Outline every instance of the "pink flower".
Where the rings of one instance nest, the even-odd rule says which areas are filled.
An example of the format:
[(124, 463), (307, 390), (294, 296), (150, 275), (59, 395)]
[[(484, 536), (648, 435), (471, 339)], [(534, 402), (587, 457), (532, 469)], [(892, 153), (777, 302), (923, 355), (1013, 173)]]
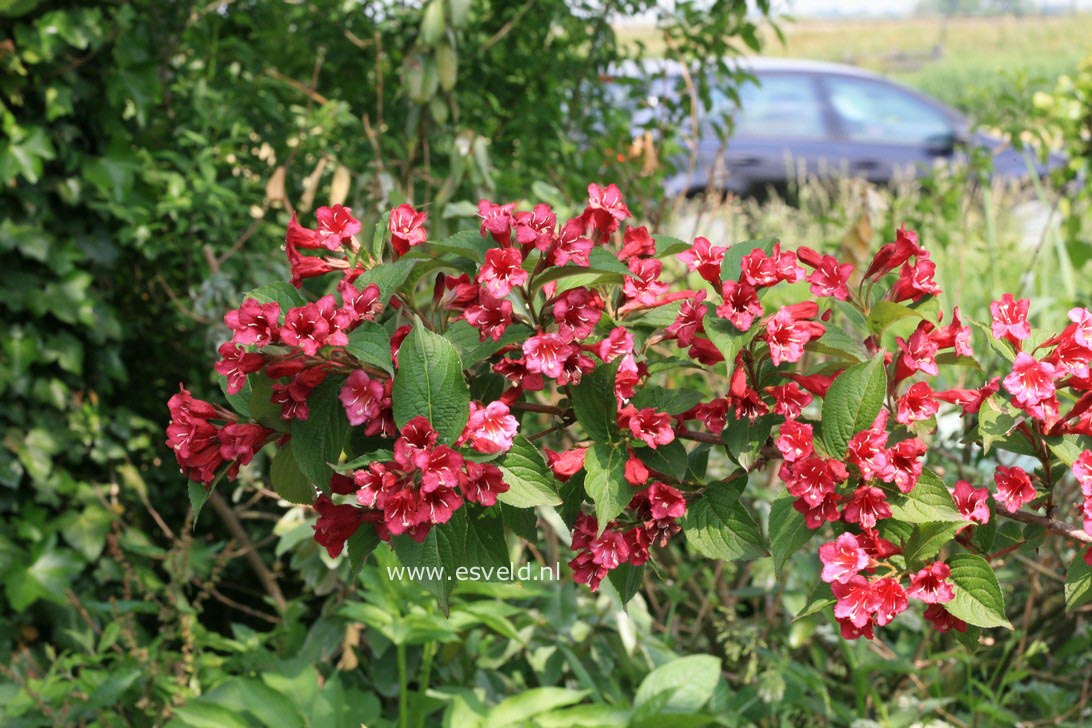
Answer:
[(517, 243), (524, 245), (531, 245), (542, 252), (548, 250), (555, 240), (556, 216), (550, 206), (540, 202), (530, 211), (515, 212), (512, 217), (514, 222)]
[(724, 302), (716, 308), (717, 316), (729, 320), (740, 332), (749, 330), (755, 319), (763, 314), (763, 309), (759, 301), (755, 288), (749, 284), (729, 280), (722, 283), (721, 290)]
[(952, 584), (948, 580), (950, 573), (950, 567), (944, 562), (938, 561), (910, 576), (910, 586), (906, 594), (912, 598), (918, 599), (927, 604), (941, 604), (952, 600), (955, 596)]
[(270, 435), (275, 435), (274, 431), (256, 424), (244, 423), (227, 423), (219, 433), (221, 457), (227, 461), (235, 461), (240, 465), (246, 465), (250, 463), (255, 453), (263, 447)]
[(852, 263), (840, 264), (834, 256), (822, 255), (808, 247), (799, 247), (796, 252), (800, 260), (815, 269), (807, 278), (811, 293), (817, 296), (828, 296), (843, 301), (847, 300), (849, 296), (849, 291), (847, 286), (848, 280), (854, 269)]
[(686, 502), (682, 492), (675, 488), (660, 482), (654, 482), (643, 492), (647, 499), (652, 517), (658, 520), (682, 518), (685, 514), (686, 508)]
[(338, 292), (342, 299), (343, 307), (352, 313), (353, 321), (365, 320), (374, 321), (383, 308), (380, 289), (378, 285), (373, 283), (361, 290), (344, 278), (337, 286)]
[(904, 224), (897, 232), (896, 242), (883, 245), (875, 256), (864, 276), (865, 279), (877, 279), (894, 270), (908, 261), (910, 257), (927, 258), (929, 253), (919, 245), (916, 233), (910, 230), (906, 230)]
[(1018, 510), (1024, 505), (1035, 499), (1036, 493), (1029, 475), (1021, 468), (1016, 466), (1010, 467), (998, 466), (995, 472), (995, 482), (997, 489), (994, 498), (1010, 513)]
[(423, 488), (420, 492), (422, 510), (425, 514), (424, 520), (432, 524), (442, 524), (448, 522), (455, 511), (463, 505), (463, 499), (455, 489), (448, 487), (442, 487), (434, 490), (427, 490)]
[(940, 372), (935, 358), (938, 352), (937, 344), (929, 336), (929, 329), (931, 325), (923, 322), (906, 341), (897, 336), (896, 343), (902, 354), (899, 361), (897, 377), (900, 381), (915, 372), (921, 372), (930, 376), (936, 376)]
[(884, 479), (888, 482), (893, 482), (902, 493), (908, 493), (912, 491), (921, 476), (923, 465), (921, 459), (925, 454), (927, 449), (925, 443), (916, 438), (909, 438), (898, 443), (887, 451), (892, 470), (890, 476)]
[(784, 307), (770, 319), (766, 326), (765, 340), (769, 347), (772, 363), (777, 366), (784, 362), (797, 362), (803, 355), (805, 345), (810, 341), (821, 336), (825, 332), (825, 328), (821, 323), (797, 319), (788, 307)]
[[(645, 408), (637, 412), (631, 407), (627, 407), (631, 412), (626, 423), (633, 436), (641, 440), (654, 449), (671, 442), (676, 438), (671, 426), (671, 416), (665, 413), (659, 412), (652, 408)], [(619, 416), (621, 420), (625, 413)]]
[(602, 237), (607, 236), (617, 230), (621, 221), (631, 217), (631, 213), (625, 203), (618, 187), (614, 184), (610, 184), (605, 188), (593, 183), (588, 186), (589, 203), (585, 211), (585, 216), (589, 218), (592, 226), (599, 231)]
[(1020, 352), (1014, 361), (1012, 372), (1004, 378), (1003, 385), (1008, 392), (1013, 395), (1017, 402), (1026, 407), (1033, 407), (1041, 402), (1053, 399), (1056, 391), (1053, 379), (1055, 372), (1054, 367), (1050, 364), (1039, 361), (1026, 352)]
[[(779, 471), (779, 476), (786, 484), (790, 494), (811, 506), (819, 505), (829, 496), (834, 494), (835, 489), (838, 484), (846, 481), (848, 474), (844, 465), (838, 460), (827, 460), (817, 456), (809, 456), (792, 463), (784, 462)], [(836, 510), (832, 520), (837, 520), (838, 514)]]
[(774, 400), (773, 413), (789, 418), (799, 417), (805, 407), (812, 402), (813, 398), (811, 394), (804, 390), (793, 381), (783, 385), (768, 386), (767, 391)]
[(1076, 307), (1069, 310), (1068, 317), (1075, 325), (1073, 335), (1073, 339), (1078, 345), (1087, 349), (1092, 349), (1092, 312), (1084, 308)]
[(459, 485), (464, 461), (462, 456), (451, 448), (443, 445), (438, 445), (427, 451), (425, 455), (418, 460), (421, 473), (421, 492), (430, 493), (438, 489), (452, 489)]
[(622, 250), (618, 254), (619, 260), (625, 261), (635, 257), (647, 257), (654, 256), (656, 252), (655, 241), (645, 226), (635, 228), (627, 227), (624, 233)]
[(490, 463), (479, 463), (471, 461), (465, 461), (465, 474), (461, 480), (460, 487), (465, 498), (470, 501), (485, 506), (492, 506), (496, 504), (497, 496), (509, 491), (509, 485), (504, 481), (502, 473), (498, 467)]
[(878, 521), (892, 516), (892, 512), (887, 500), (885, 492), (881, 488), (862, 485), (856, 489), (852, 498), (846, 505), (843, 511), (843, 519), (848, 523), (858, 523), (864, 528), (873, 529)]
[(653, 305), (658, 298), (667, 292), (668, 285), (659, 280), (663, 265), (661, 260), (653, 258), (645, 259), (629, 259), (627, 266), (633, 275), (623, 277), (623, 292), (627, 298), (632, 299), (643, 305)]
[(621, 532), (608, 529), (601, 536), (590, 543), (588, 548), (592, 555), (592, 562), (608, 570), (616, 568), (627, 560), (629, 555), (629, 548)]
[(353, 471), (353, 482), (357, 489), (355, 496), (358, 503), (364, 507), (384, 509), (386, 495), (395, 491), (399, 486), (398, 476), (389, 470), (386, 464), (378, 462), (368, 464), (368, 469)]
[(676, 338), (680, 347), (687, 347), (692, 345), (696, 335), (704, 330), (703, 319), (707, 312), (707, 306), (704, 301), (708, 292), (701, 290), (692, 298), (682, 302), (679, 313), (675, 321), (665, 329), (665, 334)]
[(874, 620), (878, 626), (884, 626), (890, 623), (899, 614), (906, 610), (909, 605), (906, 591), (895, 578), (885, 577), (873, 582), (872, 588), (876, 598)]
[(423, 469), (428, 461), (428, 453), (436, 444), (438, 436), (428, 420), (422, 416), (416, 416), (407, 422), (400, 431), (400, 436), (395, 442), (393, 455), (396, 463), (405, 470)]
[(976, 488), (966, 481), (958, 480), (952, 493), (953, 500), (957, 508), (965, 520), (980, 524), (986, 524), (990, 518), (990, 512), (988, 504), (989, 492), (988, 488)]
[(405, 255), (411, 247), (424, 243), (427, 239), (427, 231), (424, 226), (428, 215), (424, 212), (417, 212), (410, 204), (402, 204), (391, 211), (388, 223), (388, 229), (391, 234), (391, 242), (397, 256)]
[(549, 467), (557, 479), (562, 482), (566, 482), (584, 467), (586, 452), (588, 448), (584, 447), (578, 447), (562, 452), (556, 452), (544, 447)]
[(806, 527), (810, 529), (820, 528), (826, 522), (833, 522), (839, 520), (839, 513), (838, 504), (842, 498), (835, 493), (827, 493), (821, 500), (813, 504), (802, 498), (797, 498), (793, 503), (793, 508), (803, 515)]
[(522, 348), (526, 361), (526, 366), (529, 371), (535, 373), (540, 373), (552, 379), (556, 379), (563, 375), (565, 361), (573, 351), (572, 345), (566, 342), (558, 333), (543, 333), (531, 337), (522, 344)]
[(595, 347), (595, 352), (603, 362), (609, 363), (619, 356), (632, 353), (634, 344), (633, 334), (623, 327), (617, 327), (612, 329), (608, 337), (600, 341)]
[(590, 336), (601, 317), (603, 304), (598, 294), (582, 287), (577, 287), (564, 292), (556, 298), (553, 307), (554, 320), (558, 325), (558, 332), (566, 341), (581, 340)]
[(471, 402), (469, 418), (463, 436), (476, 451), (488, 454), (507, 451), (511, 448), (518, 429), (518, 421), (510, 414), (509, 407), (501, 401), (495, 401), (484, 407), (476, 402)]
[(902, 267), (899, 278), (892, 288), (891, 293), (892, 300), (896, 302), (907, 300), (916, 301), (926, 295), (938, 295), (942, 292), (934, 279), (936, 264), (929, 260), (918, 259), (914, 265), (906, 264)]
[(835, 618), (847, 620), (858, 629), (862, 629), (872, 621), (872, 616), (879, 605), (878, 597), (873, 589), (872, 584), (862, 576), (854, 575), (844, 582), (836, 581), (831, 583), (831, 589), (837, 601), (834, 610)]
[(315, 541), (326, 549), (331, 558), (337, 558), (343, 550), (346, 541), (352, 536), (363, 521), (365, 511), (350, 504), (335, 504), (326, 494), (320, 494), (313, 507), (318, 512), (318, 518), (312, 527)]
[(1029, 299), (1015, 299), (1012, 294), (1007, 293), (1002, 296), (1000, 300), (991, 302), (990, 309), (993, 318), (991, 329), (993, 336), (997, 339), (1005, 339), (1014, 345), (1030, 337), (1030, 325), (1027, 318), (1030, 303)]
[(323, 246), (332, 251), (338, 250), (344, 242), (360, 232), (362, 226), (360, 222), (352, 216), (351, 209), (338, 204), (338, 205), (319, 207), (315, 214), (318, 222), (318, 234)]
[(624, 470), (624, 477), (629, 484), (635, 486), (640, 486), (645, 484), (650, 477), (650, 471), (631, 449)]
[(691, 272), (698, 272), (701, 277), (715, 286), (720, 285), (721, 267), (724, 255), (727, 249), (723, 247), (711, 245), (709, 240), (703, 237), (697, 237), (694, 241), (691, 248), (674, 256), (680, 261), (686, 264)]
[(506, 248), (511, 245), (511, 238), (512, 228), (515, 222), (513, 214), (515, 203), (499, 205), (484, 199), (478, 202), (478, 216), (483, 220), (479, 231), (483, 237), (488, 233), (492, 236), (495, 242)]
[(924, 617), (931, 622), (936, 630), (943, 633), (954, 629), (959, 632), (966, 632), (967, 628), (967, 624), (962, 620), (952, 615), (939, 604), (932, 604), (924, 611)]
[(290, 309), (286, 314), (285, 321), (280, 333), (281, 340), (287, 345), (297, 347), (309, 356), (315, 356), (320, 348), (325, 345), (331, 330), (330, 321), (323, 315), (323, 311), (317, 303), (309, 303), (302, 306)]
[(908, 390), (897, 402), (896, 419), (900, 424), (909, 425), (915, 422), (926, 420), (936, 414), (939, 409), (939, 403), (933, 396), (933, 391), (927, 382), (916, 382)]
[(941, 329), (934, 330), (930, 335), (932, 339), (939, 349), (953, 348), (957, 356), (973, 356), (972, 338), (972, 329), (961, 322), (959, 307), (954, 307), (952, 319), (949, 325)]
[(233, 332), (233, 342), (245, 346), (256, 346), (260, 347), (276, 342), (278, 335), (278, 323), (281, 311), (279, 304), (274, 302), (263, 304), (252, 298), (246, 298), (239, 309), (230, 311), (224, 316), (224, 322)]
[(869, 564), (869, 557), (859, 545), (856, 536), (850, 533), (843, 533), (835, 541), (821, 545), (818, 551), (820, 560), (823, 565), (821, 576), (822, 580), (829, 583), (837, 582), (843, 584), (847, 583)]
[(478, 302), (468, 307), (464, 313), (464, 317), (468, 323), (479, 330), (479, 339), (484, 342), (488, 337), (494, 341), (499, 341), (512, 321), (513, 304), (508, 299), (492, 297), (487, 291), (483, 290), (478, 298)]
[(779, 434), (774, 443), (786, 462), (794, 462), (808, 456), (813, 453), (813, 429), (811, 425), (799, 422), (793, 419), (787, 419), (780, 427)]
[(858, 467), (864, 480), (875, 478), (887, 481), (893, 478), (893, 468), (887, 447), (888, 435), (886, 431), (887, 411), (882, 409), (870, 429), (859, 431), (849, 440), (847, 457), (848, 461)]
[(265, 358), (262, 354), (254, 353), (248, 353), (245, 349), (230, 342), (226, 342), (217, 349), (222, 359), (214, 365), (215, 371), (226, 378), (226, 393), (231, 394), (237, 394), (245, 387), (247, 375), (261, 370), (265, 363)]
[(485, 262), (477, 276), (477, 281), (482, 284), (490, 295), (498, 299), (506, 297), (514, 287), (521, 286), (527, 282), (529, 275), (522, 267), (523, 259), (519, 250), (515, 248), (493, 248), (486, 252)]
[(398, 535), (409, 532), (421, 524), (428, 521), (430, 514), (417, 489), (408, 485), (394, 490), (386, 495), (383, 513), (384, 523), (391, 534)]
[(354, 370), (349, 376), (339, 391), (339, 398), (345, 410), (347, 418), (350, 424), (355, 426), (362, 425), (379, 417), (384, 397), (384, 387), (382, 382), (373, 380), (362, 370)]
[(1082, 494), (1088, 497), (1092, 497), (1092, 450), (1083, 450), (1072, 466), (1072, 472), (1080, 487)]

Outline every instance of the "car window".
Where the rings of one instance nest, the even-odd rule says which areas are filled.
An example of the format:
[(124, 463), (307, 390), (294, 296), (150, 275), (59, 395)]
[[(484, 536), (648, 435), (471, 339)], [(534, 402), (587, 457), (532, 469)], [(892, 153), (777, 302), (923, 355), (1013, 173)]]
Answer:
[(844, 77), (829, 77), (825, 80), (831, 104), (841, 121), (846, 137), (855, 141), (908, 144), (923, 144), (940, 140), (952, 133), (951, 123), (940, 111), (912, 95), (892, 85), (869, 80)]
[[(810, 76), (789, 74), (772, 74), (760, 76), (759, 83), (745, 83), (739, 90), (740, 103), (735, 115), (735, 134), (741, 136), (787, 138), (820, 139), (827, 136), (823, 116), (822, 106), (816, 86)], [(724, 93), (714, 93), (713, 104), (714, 114), (735, 106)]]

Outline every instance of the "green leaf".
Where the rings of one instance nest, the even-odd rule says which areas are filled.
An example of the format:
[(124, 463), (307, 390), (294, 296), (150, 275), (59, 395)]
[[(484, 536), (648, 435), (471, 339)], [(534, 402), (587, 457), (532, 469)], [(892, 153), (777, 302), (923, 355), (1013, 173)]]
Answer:
[(726, 560), (748, 560), (767, 555), (767, 551), (757, 524), (739, 499), (746, 481), (743, 477), (735, 480), (710, 484), (702, 497), (688, 505), (686, 513), (680, 521), (688, 542), (701, 554), (710, 558)]
[(1086, 448), (1082, 441), (1081, 436), (1070, 434), (1071, 435), (1053, 436), (1048, 436), (1043, 438), (1046, 443), (1056, 458), (1066, 466), (1071, 468)]
[(846, 369), (831, 385), (823, 402), (821, 429), (821, 441), (830, 457), (841, 458), (845, 456), (849, 440), (858, 432), (871, 426), (882, 406), (886, 392), (887, 380), (882, 352), (869, 360)]
[(923, 311), (914, 309), (902, 304), (881, 300), (872, 306), (867, 319), (869, 331), (877, 336), (882, 334), (887, 328), (898, 321), (908, 318), (915, 317), (921, 319), (926, 318)]
[(349, 343), (345, 347), (345, 351), (362, 363), (369, 364), (385, 371), (392, 375), (395, 373), (392, 360), (389, 336), (384, 328), (378, 324), (370, 321), (364, 321), (353, 331), (348, 336)]
[(734, 366), (735, 359), (741, 350), (750, 344), (760, 329), (759, 325), (752, 325), (748, 331), (742, 333), (729, 321), (712, 314), (704, 318), (705, 331), (711, 342), (721, 353), (725, 358), (725, 364), (730, 374)]
[(305, 305), (306, 301), (298, 289), (285, 281), (277, 281), (252, 290), (246, 293), (243, 298), (252, 298), (261, 303), (277, 303), (280, 307), (281, 322), (289, 309)]
[(282, 498), (292, 503), (308, 505), (314, 503), (316, 496), (315, 490), (308, 479), (300, 470), (291, 447), (281, 447), (274, 456), (270, 469), (270, 481), (276, 493)]
[(467, 383), (463, 375), (463, 367), (455, 347), (448, 341), (417, 323), (399, 349), (399, 370), (394, 380), (392, 392), (393, 411), (396, 424), (400, 428), (415, 416), (423, 416), (431, 423), (443, 444), (451, 444), (462, 434), (468, 418), (470, 397)]
[(530, 508), (542, 505), (560, 505), (562, 501), (559, 495), (557, 482), (537, 447), (520, 434), (513, 439), (512, 447), (497, 464), (504, 476), (504, 480), (509, 486), (509, 490), (497, 497), (501, 502), (518, 508)]
[(479, 230), (464, 230), (455, 233), (447, 238), (437, 242), (428, 244), (426, 249), (440, 252), (451, 253), (479, 263), (484, 263), (486, 252), (493, 246), (492, 241), (483, 238)]
[(614, 441), (617, 437), (617, 400), (615, 394), (615, 380), (619, 359), (611, 364), (601, 364), (582, 377), (580, 384), (573, 388), (572, 405), (576, 418), (591, 439), (599, 441)]
[(361, 290), (373, 283), (379, 287), (381, 292), (381, 301), (386, 304), (405, 282), (418, 261), (410, 258), (403, 258), (391, 263), (384, 263), (364, 272), (354, 281), (354, 285)]
[(483, 342), (480, 338), (478, 330), (464, 320), (459, 320), (453, 324), (445, 331), (444, 338), (451, 342), (457, 351), (464, 368), (468, 370), (490, 357), (504, 346), (525, 341), (532, 333), (530, 328), (522, 324), (514, 324), (509, 326), (498, 341), (488, 338)]
[(368, 556), (373, 552), (380, 542), (374, 525), (367, 523), (362, 523), (347, 541), (347, 552), (349, 559), (350, 567), (349, 582), (354, 582)]
[(1031, 455), (1036, 455), (1035, 451), (1023, 435), (1014, 431), (1024, 416), (999, 394), (994, 394), (983, 401), (978, 414), (978, 433), (981, 440), (984, 453), (988, 453), (993, 445), (1008, 451)]
[(741, 272), (742, 259), (756, 249), (760, 249), (767, 255), (771, 254), (774, 244), (778, 243), (778, 238), (772, 237), (755, 240), (739, 242), (729, 247), (724, 256), (721, 267), (723, 280), (738, 279)]
[(775, 571), (780, 574), (793, 555), (811, 539), (813, 532), (806, 526), (803, 515), (793, 507), (793, 497), (784, 496), (775, 500), (771, 505), (767, 530)]
[(713, 696), (720, 678), (721, 663), (719, 659), (709, 655), (691, 655), (676, 659), (658, 667), (648, 674), (641, 683), (634, 698), (634, 707), (640, 707), (655, 696), (669, 690), (675, 691), (662, 709), (666, 712), (693, 712), (705, 705)]
[(587, 450), (585, 458), (585, 467), (586, 475), (584, 483), (585, 491), (594, 504), (600, 533), (605, 529), (607, 524), (622, 512), (633, 497), (633, 488), (624, 478), (625, 466), (628, 456), (625, 448), (616, 447), (608, 443), (597, 443)]
[(948, 522), (964, 524), (965, 520), (956, 507), (950, 492), (942, 479), (929, 469), (923, 469), (922, 475), (909, 494), (898, 493), (889, 496), (893, 519), (913, 524), (918, 524)]
[(1078, 552), (1071, 563), (1067, 571), (1065, 583), (1065, 596), (1066, 612), (1069, 613), (1092, 600), (1092, 569), (1085, 561), (1082, 552)]
[(947, 562), (951, 570), (951, 580), (954, 586), (955, 598), (943, 605), (948, 612), (971, 625), (986, 628), (1002, 626), (1012, 630), (1012, 626), (1005, 616), (1005, 608), (1002, 592), (994, 571), (982, 557), (972, 554), (962, 553), (952, 556)]
[(671, 389), (654, 385), (646, 385), (631, 398), (631, 403), (638, 409), (650, 407), (670, 415), (677, 415), (686, 412), (702, 401), (702, 394), (694, 390), (685, 388)]
[(662, 445), (655, 449), (646, 447), (635, 448), (635, 452), (638, 458), (650, 469), (681, 480), (686, 477), (689, 462), (686, 450), (680, 441), (676, 439), (666, 445)]
[(589, 691), (554, 687), (540, 687), (526, 690), (505, 699), (491, 709), (485, 720), (485, 726), (525, 726), (534, 724), (533, 717), (551, 710), (577, 703), (587, 695)]
[(547, 283), (577, 276), (587, 276), (589, 280), (581, 280), (580, 285), (594, 285), (600, 283), (620, 283), (623, 277), (632, 275), (631, 270), (618, 260), (617, 256), (600, 247), (596, 247), (589, 252), (589, 266), (581, 266), (573, 264), (554, 267), (535, 277), (533, 283), (535, 291)]
[(204, 486), (204, 485), (190, 481), (188, 484), (188, 493), (193, 513), (194, 529), (196, 529), (196, 523), (203, 507), (211, 496), (213, 488)]
[(824, 334), (818, 339), (811, 341), (805, 346), (806, 350), (838, 357), (855, 362), (862, 362), (868, 358), (868, 354), (861, 342), (835, 326), (828, 326)]
[(734, 463), (745, 470), (750, 470), (758, 460), (759, 453), (769, 437), (775, 423), (781, 420), (780, 415), (764, 415), (753, 422), (746, 417), (740, 420), (729, 418), (720, 436), (724, 443), (724, 448)]
[(643, 581), (644, 566), (636, 567), (628, 563), (623, 563), (609, 572), (608, 577), (617, 592), (622, 603), (627, 604), (640, 589)]
[(312, 484), (325, 491), (347, 441), (349, 426), (343, 407), (337, 396), (345, 378), (340, 376), (328, 378), (312, 391), (308, 399), (309, 415), (307, 420), (292, 420), (290, 427), (291, 438), (289, 446), (299, 470)]
[(917, 523), (902, 548), (907, 564), (911, 566), (933, 559), (944, 545), (952, 541), (957, 531), (966, 526), (964, 522), (947, 522)]

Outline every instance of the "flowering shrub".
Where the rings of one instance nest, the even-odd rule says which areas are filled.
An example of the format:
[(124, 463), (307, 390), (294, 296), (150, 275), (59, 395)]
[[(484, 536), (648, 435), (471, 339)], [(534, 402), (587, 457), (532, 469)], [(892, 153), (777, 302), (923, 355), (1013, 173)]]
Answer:
[[(402, 204), (365, 246), (360, 224), (344, 206), (320, 207), (313, 230), (292, 219), (285, 239), (292, 280), (253, 290), (224, 320), (233, 333), (216, 366), (231, 409), (197, 400), (184, 388), (170, 400), (169, 438), (198, 508), (221, 476), (232, 477), (264, 447), (275, 445), (269, 479), (283, 499), (315, 507), (314, 537), (334, 558), (346, 551), (354, 565), (384, 541), (409, 565), (484, 566), (507, 564), (505, 529), (534, 538), (533, 507), (554, 507), (572, 531), (572, 576), (595, 591), (608, 576), (625, 600), (632, 596), (651, 550), (683, 534), (695, 552), (714, 559), (751, 559), (771, 554), (780, 572), (793, 554), (816, 539), (822, 579), (803, 615), (831, 607), (845, 638), (869, 637), (916, 602), (939, 631), (1007, 626), (1002, 591), (990, 563), (1045, 529), (1084, 544), (1092, 541), (1092, 374), (1092, 313), (1076, 307), (1061, 334), (1038, 337), (1027, 321), (1028, 301), (1006, 294), (993, 304), (989, 325), (940, 311), (934, 264), (912, 231), (902, 229), (862, 271), (804, 246), (793, 251), (770, 239), (719, 247), (700, 237), (690, 245), (623, 224), (631, 216), (617, 187), (592, 185), (584, 212), (560, 223), (549, 206), (479, 203), (480, 228), (429, 243), (426, 214)], [(980, 482), (946, 482), (928, 455), (945, 447), (937, 422), (961, 420), (964, 447), (1012, 454)], [(741, 500), (750, 472), (772, 466), (785, 490), (770, 506), (765, 534)], [(1087, 552), (1070, 569), (1066, 600), (1071, 608), (1092, 598), (1092, 559)], [(966, 367), (980, 386), (943, 389), (943, 369)], [(1075, 506), (1060, 499), (1078, 484), (1083, 528), (1064, 523)], [(1024, 529), (1002, 545), (999, 516)], [(451, 581), (429, 584), (445, 605)], [(981, 369), (991, 359), (1006, 369), (991, 379)]]

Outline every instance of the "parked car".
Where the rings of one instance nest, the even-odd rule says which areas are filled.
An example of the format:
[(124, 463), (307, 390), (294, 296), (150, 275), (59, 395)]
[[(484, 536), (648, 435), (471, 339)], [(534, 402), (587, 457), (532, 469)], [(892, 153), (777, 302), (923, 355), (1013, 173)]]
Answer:
[[(686, 163), (666, 183), (667, 194), (696, 194), (712, 190), (743, 195), (760, 194), (770, 187), (782, 190), (803, 172), (815, 176), (852, 176), (887, 185), (898, 174), (925, 175), (937, 162), (964, 160), (975, 146), (993, 154), (993, 174), (1005, 178), (1026, 178), (1029, 174), (1029, 163), (1024, 154), (985, 133), (971, 131), (970, 121), (961, 113), (928, 96), (873, 73), (845, 65), (813, 61), (755, 57), (739, 61), (758, 81), (745, 83), (739, 91), (739, 104), (713, 87), (711, 108), (702, 109), (694, 169)], [(635, 123), (640, 127), (653, 117), (665, 94), (680, 94), (680, 68), (661, 63), (653, 72), (648, 94), (634, 109)], [(715, 131), (713, 120), (731, 115), (735, 128), (725, 148)], [(1040, 177), (1064, 161), (1059, 157), (1031, 165)]]

